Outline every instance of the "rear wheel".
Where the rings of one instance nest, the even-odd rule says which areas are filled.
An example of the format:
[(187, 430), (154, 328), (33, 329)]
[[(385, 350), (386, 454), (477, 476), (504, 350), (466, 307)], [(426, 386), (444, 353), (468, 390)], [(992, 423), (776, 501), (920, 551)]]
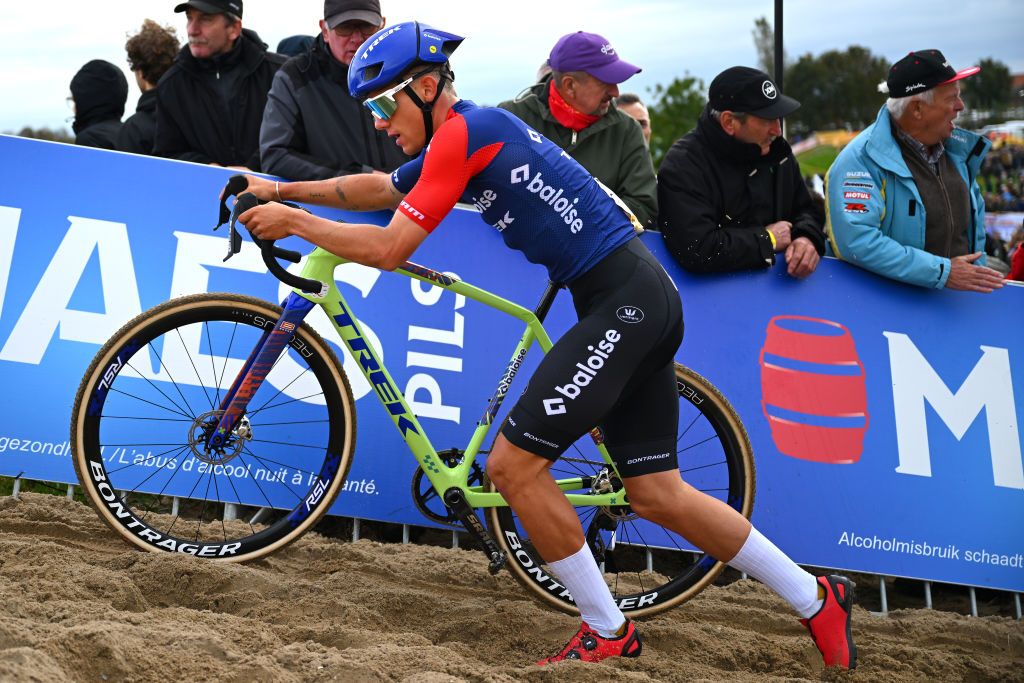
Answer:
[[(622, 612), (632, 617), (655, 614), (685, 602), (711, 583), (726, 565), (701, 552), (676, 533), (635, 516), (628, 506), (604, 508), (576, 507), (588, 543)], [(703, 377), (677, 363), (676, 374), (679, 399), (679, 433), (677, 451), (680, 474), (691, 486), (723, 501), (748, 518), (752, 512), (755, 484), (754, 464), (749, 439), (737, 414), (722, 394)], [(508, 566), (514, 577), (544, 602), (567, 613), (579, 613), (566, 589), (557, 582), (531, 543), (516, 514), (508, 506), (488, 510), (491, 531), (508, 556)], [(567, 452), (551, 469), (554, 478), (585, 477), (591, 488), (577, 493), (621, 488), (621, 483), (612, 477), (595, 449), (585, 454), (581, 440), (578, 450)]]
[(256, 298), (227, 294), (205, 294), (175, 299), (141, 314), (118, 331), (97, 354), (81, 382), (74, 404), (71, 427), (72, 458), (84, 492), (103, 520), (130, 543), (146, 550), (181, 552), (222, 560), (241, 561), (262, 557), (297, 539), (326, 512), (340, 491), (352, 460), (355, 440), (354, 399), (340, 363), (330, 347), (305, 323), (297, 328), (293, 338), (248, 403), (244, 416), (221, 449), (204, 449), (206, 437), (219, 421), (221, 401), (265, 331), (272, 329), (282, 309)]

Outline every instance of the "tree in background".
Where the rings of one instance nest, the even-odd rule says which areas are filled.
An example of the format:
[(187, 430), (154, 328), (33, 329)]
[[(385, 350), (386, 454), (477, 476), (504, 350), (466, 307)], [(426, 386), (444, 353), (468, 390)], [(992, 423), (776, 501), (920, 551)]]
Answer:
[(785, 93), (801, 102), (801, 108), (786, 120), (792, 134), (804, 134), (818, 130), (841, 129), (857, 130), (873, 122), (886, 97), (877, 91), (878, 84), (886, 78), (890, 65), (885, 58), (873, 55), (869, 49), (859, 46), (850, 46), (845, 51), (831, 50), (816, 57), (807, 53), (785, 70)]
[[(756, 20), (752, 34), (756, 52), (758, 56), (758, 68), (767, 73), (775, 80), (777, 80), (774, 70), (774, 30), (772, 25), (768, 22), (767, 18), (762, 16)], [(788, 56), (784, 49), (783, 58), (784, 72), (789, 66)]]
[(659, 168), (662, 160), (673, 143), (696, 126), (697, 120), (706, 103), (705, 86), (703, 80), (687, 75), (682, 78), (676, 78), (668, 86), (656, 85), (653, 89), (647, 88), (652, 96), (648, 106), (651, 122), (650, 152), (655, 169)]
[(16, 135), (21, 137), (74, 144), (74, 138), (65, 128), (57, 129), (51, 129), (47, 127), (43, 127), (34, 129), (27, 126), (20, 130)]
[(1006, 64), (993, 58), (979, 59), (980, 72), (969, 78), (961, 81), (963, 99), (968, 108), (993, 114), (1001, 111), (1009, 105), (1012, 97), (1012, 77), (1009, 69)]

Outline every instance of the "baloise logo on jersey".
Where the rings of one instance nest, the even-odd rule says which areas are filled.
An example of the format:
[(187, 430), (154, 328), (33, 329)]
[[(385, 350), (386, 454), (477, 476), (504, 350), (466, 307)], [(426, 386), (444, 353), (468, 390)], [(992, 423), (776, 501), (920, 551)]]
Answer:
[[(572, 376), (571, 381), (562, 386), (556, 385), (554, 390), (570, 400), (575, 400), (581, 393), (584, 387), (588, 386), (614, 350), (617, 342), (621, 340), (621, 334), (616, 330), (608, 329), (598, 343), (596, 348), (592, 345), (586, 348), (592, 354), (582, 363), (576, 363), (577, 372)], [(543, 404), (548, 415), (566, 414), (566, 407), (563, 399), (558, 397), (544, 399)]]
[(518, 184), (529, 180), (526, 190), (536, 195), (557, 213), (568, 226), (573, 234), (578, 233), (584, 226), (582, 219), (577, 217), (578, 213), (576, 206), (580, 200), (577, 196), (570, 200), (563, 196), (564, 190), (544, 183), (542, 175), (539, 171), (530, 179), (530, 169), (528, 163), (511, 170), (511, 184)]

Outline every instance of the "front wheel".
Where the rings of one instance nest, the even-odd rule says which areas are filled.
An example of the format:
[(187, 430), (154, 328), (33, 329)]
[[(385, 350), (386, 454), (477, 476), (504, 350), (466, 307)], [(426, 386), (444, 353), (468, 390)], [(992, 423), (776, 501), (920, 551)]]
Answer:
[[(634, 515), (628, 506), (616, 507), (576, 507), (588, 543), (620, 609), (629, 617), (652, 615), (686, 602), (712, 582), (726, 565), (701, 552), (676, 533)], [(721, 500), (749, 519), (752, 510), (755, 486), (754, 464), (749, 439), (738, 415), (722, 394), (704, 377), (676, 363), (675, 368), (679, 400), (679, 434), (676, 447), (680, 474), (692, 487)], [(515, 578), (544, 602), (566, 613), (579, 613), (568, 592), (547, 569), (546, 564), (530, 542), (515, 513), (508, 506), (489, 509), (488, 518), (492, 533), (508, 556), (507, 566)], [(594, 449), (585, 454), (580, 445), (579, 452), (568, 452), (550, 469), (555, 478), (583, 477), (595, 492), (621, 486)]]
[[(71, 426), (72, 459), (83, 491), (102, 519), (130, 543), (145, 550), (181, 552), (219, 560), (242, 561), (262, 557), (297, 539), (327, 511), (341, 489), (351, 463), (355, 441), (354, 399), (341, 365), (331, 348), (305, 322), (296, 328), (293, 338), (249, 399), (242, 419), (220, 448), (205, 449), (206, 440), (219, 421), (223, 399), (265, 332), (272, 330), (282, 311), (278, 306), (250, 297), (228, 294), (205, 294), (178, 298), (144, 312), (121, 328), (99, 351), (82, 380), (74, 404)], [(242, 384), (239, 395), (250, 389)]]

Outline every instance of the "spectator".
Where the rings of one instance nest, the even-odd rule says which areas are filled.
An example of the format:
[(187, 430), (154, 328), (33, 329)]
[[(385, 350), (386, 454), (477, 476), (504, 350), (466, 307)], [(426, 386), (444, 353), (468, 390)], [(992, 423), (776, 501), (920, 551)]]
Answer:
[(1024, 281), (1024, 226), (1017, 229), (1010, 239), (1007, 245), (1008, 257), (1010, 261), (1010, 269), (1005, 279), (1020, 281)]
[(279, 54), (288, 57), (294, 57), (304, 53), (313, 45), (314, 40), (314, 36), (304, 35), (293, 35), (280, 40), (275, 51)]
[(186, 12), (188, 45), (180, 51), (173, 65), (160, 81), (157, 90), (157, 118), (154, 153), (161, 156), (195, 162), (259, 170), (259, 130), (268, 91), (274, 74), (284, 61), (283, 57), (266, 51), (266, 46), (252, 30), (242, 28), (242, 0), (191, 0), (177, 5), (174, 12)]
[(953, 122), (963, 107), (958, 80), (979, 72), (977, 66), (956, 72), (937, 49), (912, 52), (894, 64), (880, 89), (890, 95), (874, 121), (842, 150), (825, 177), (829, 209), (827, 231), (836, 256), (884, 276), (918, 286), (988, 292), (1003, 285), (999, 273), (984, 266), (985, 208), (975, 176), (991, 143), (975, 134), (955, 127)]
[(552, 49), (548, 60), (552, 72), (513, 101), (502, 102), (499, 106), (511, 112), (559, 146), (623, 201), (644, 227), (654, 227), (657, 213), (656, 182), (653, 166), (641, 132), (629, 116), (614, 106), (613, 98), (619, 95), (618, 85), (642, 70), (620, 59), (613, 47), (601, 36), (580, 31), (563, 36)]
[(115, 149), (118, 132), (120, 128), (128, 91), (127, 81), (122, 71), (114, 65), (104, 60), (93, 60), (86, 63), (74, 76), (70, 85), (75, 115), (72, 128), (75, 134), (75, 144), (106, 149)]
[(681, 265), (693, 272), (730, 271), (765, 268), (775, 263), (775, 253), (783, 253), (789, 275), (802, 279), (814, 272), (825, 249), (823, 210), (815, 205), (788, 142), (781, 135), (781, 118), (799, 109), (799, 102), (780, 93), (766, 73), (740, 65), (722, 71), (710, 84), (709, 101), (694, 130), (673, 144), (663, 160), (658, 177), (658, 199), (661, 210), (660, 223), (667, 244)]
[(129, 66), (134, 74), (141, 93), (135, 113), (124, 122), (117, 137), (117, 150), (146, 155), (152, 154), (156, 121), (156, 86), (162, 76), (171, 66), (181, 46), (173, 27), (162, 27), (150, 19), (145, 19), (139, 32), (129, 38), (125, 45)]
[(375, 171), (390, 172), (410, 159), (384, 132), (376, 130), (369, 110), (349, 94), (347, 83), (349, 65), (363, 42), (385, 24), (378, 0), (325, 0), (320, 34), (306, 53), (289, 60), (275, 76), (271, 87), (260, 133), (261, 164), (264, 171), (293, 180), (314, 180)]
[(616, 107), (637, 121), (640, 126), (646, 144), (649, 148), (651, 133), (651, 125), (648, 109), (637, 95), (633, 93), (623, 93), (615, 99)]

